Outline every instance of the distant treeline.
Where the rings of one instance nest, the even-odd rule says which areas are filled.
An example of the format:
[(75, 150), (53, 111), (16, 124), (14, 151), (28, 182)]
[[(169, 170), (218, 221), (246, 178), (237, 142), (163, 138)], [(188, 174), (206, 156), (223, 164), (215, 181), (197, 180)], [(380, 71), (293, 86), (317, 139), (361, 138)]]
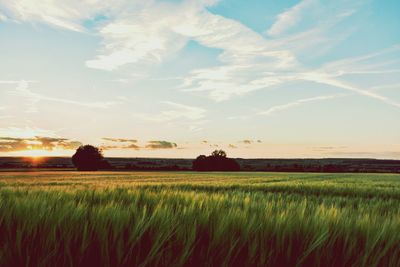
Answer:
[(328, 158), (326, 159), (239, 159), (237, 160), (241, 166), (242, 170), (253, 171), (289, 172), (328, 172), (332, 173), (341, 172), (379, 172), (400, 173), (400, 160), (389, 160), (367, 159), (352, 159)]
[[(342, 159), (338, 158), (326, 159), (243, 159), (239, 158), (235, 160), (239, 163), (241, 171), (258, 171), (281, 172), (375, 172), (400, 173), (400, 160), (357, 159)], [(192, 164), (194, 159), (178, 159), (156, 158), (106, 158), (110, 165), (109, 170), (132, 171), (188, 171), (192, 170)], [(33, 160), (26, 157), (0, 157), (0, 169), (52, 169), (74, 169), (71, 158), (57, 157), (52, 157)]]

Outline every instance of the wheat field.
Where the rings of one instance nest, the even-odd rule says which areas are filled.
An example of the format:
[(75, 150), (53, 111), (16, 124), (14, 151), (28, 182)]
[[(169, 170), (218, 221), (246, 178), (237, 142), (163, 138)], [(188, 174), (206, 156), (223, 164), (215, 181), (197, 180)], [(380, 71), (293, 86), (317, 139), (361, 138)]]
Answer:
[(0, 177), (0, 266), (7, 266), (344, 266), (400, 266), (400, 174), (334, 174), (302, 173), (243, 173), (139, 172), (1, 172)]

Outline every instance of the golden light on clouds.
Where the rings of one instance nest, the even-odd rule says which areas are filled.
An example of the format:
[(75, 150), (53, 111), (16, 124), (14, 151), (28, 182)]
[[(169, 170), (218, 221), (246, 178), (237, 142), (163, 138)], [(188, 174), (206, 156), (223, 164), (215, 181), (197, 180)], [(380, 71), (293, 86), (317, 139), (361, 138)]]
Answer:
[(41, 130), (29, 128), (9, 128), (0, 130), (0, 152), (5, 153), (11, 156), (26, 156), (30, 157), (51, 156), (55, 156), (70, 155), (70, 153), (82, 144), (78, 141), (72, 140), (65, 138), (59, 137), (53, 133)]
[(39, 158), (48, 157), (70, 157), (76, 151), (74, 150), (68, 150), (58, 149), (54, 150), (36, 149), (28, 150), (30, 149), (26, 150), (24, 150), (9, 152), (7, 154), (8, 156), (23, 157), (29, 157), (39, 159)]

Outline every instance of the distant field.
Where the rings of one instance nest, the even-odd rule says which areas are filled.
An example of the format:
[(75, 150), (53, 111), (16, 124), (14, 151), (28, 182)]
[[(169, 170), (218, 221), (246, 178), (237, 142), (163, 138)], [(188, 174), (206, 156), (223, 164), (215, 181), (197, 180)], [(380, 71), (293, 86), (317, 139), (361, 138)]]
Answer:
[[(400, 173), (400, 160), (392, 160), (353, 158), (335, 158), (313, 159), (279, 159), (275, 158), (265, 159), (247, 159), (237, 158), (236, 160), (239, 164), (242, 171), (261, 171), (284, 172), (319, 172), (334, 173), (343, 172), (384, 173)], [(192, 163), (194, 159), (153, 158), (152, 158), (106, 158), (113, 170), (119, 170), (138, 171), (142, 170), (149, 171), (190, 171), (192, 168)], [(74, 168), (70, 157), (48, 157), (42, 158), (20, 157), (0, 157), (0, 171), (14, 170), (39, 169), (47, 169), (70, 170)]]
[(250, 173), (136, 172), (1, 172), (0, 177), (0, 266), (205, 266), (400, 266), (400, 174), (345, 174), (291, 173)]

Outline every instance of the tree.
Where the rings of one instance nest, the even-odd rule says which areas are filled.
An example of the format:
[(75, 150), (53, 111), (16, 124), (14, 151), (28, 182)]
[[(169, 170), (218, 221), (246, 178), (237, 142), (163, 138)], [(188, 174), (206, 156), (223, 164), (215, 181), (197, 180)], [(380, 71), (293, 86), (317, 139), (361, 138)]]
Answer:
[(212, 152), (211, 156), (214, 157), (221, 157), (226, 158), (227, 156), (226, 152), (222, 150), (216, 150)]
[(110, 167), (109, 163), (105, 160), (104, 159), (101, 149), (98, 148), (90, 145), (83, 145), (85, 146), (80, 146), (72, 157), (72, 161), (75, 167), (80, 171), (96, 171), (99, 169), (103, 169), (108, 168)]
[(240, 166), (235, 160), (231, 158), (227, 158), (227, 157), (226, 153), (222, 150), (214, 150), (210, 156), (201, 155), (196, 158), (193, 162), (192, 165), (192, 169), (198, 171), (238, 171), (240, 170)]

